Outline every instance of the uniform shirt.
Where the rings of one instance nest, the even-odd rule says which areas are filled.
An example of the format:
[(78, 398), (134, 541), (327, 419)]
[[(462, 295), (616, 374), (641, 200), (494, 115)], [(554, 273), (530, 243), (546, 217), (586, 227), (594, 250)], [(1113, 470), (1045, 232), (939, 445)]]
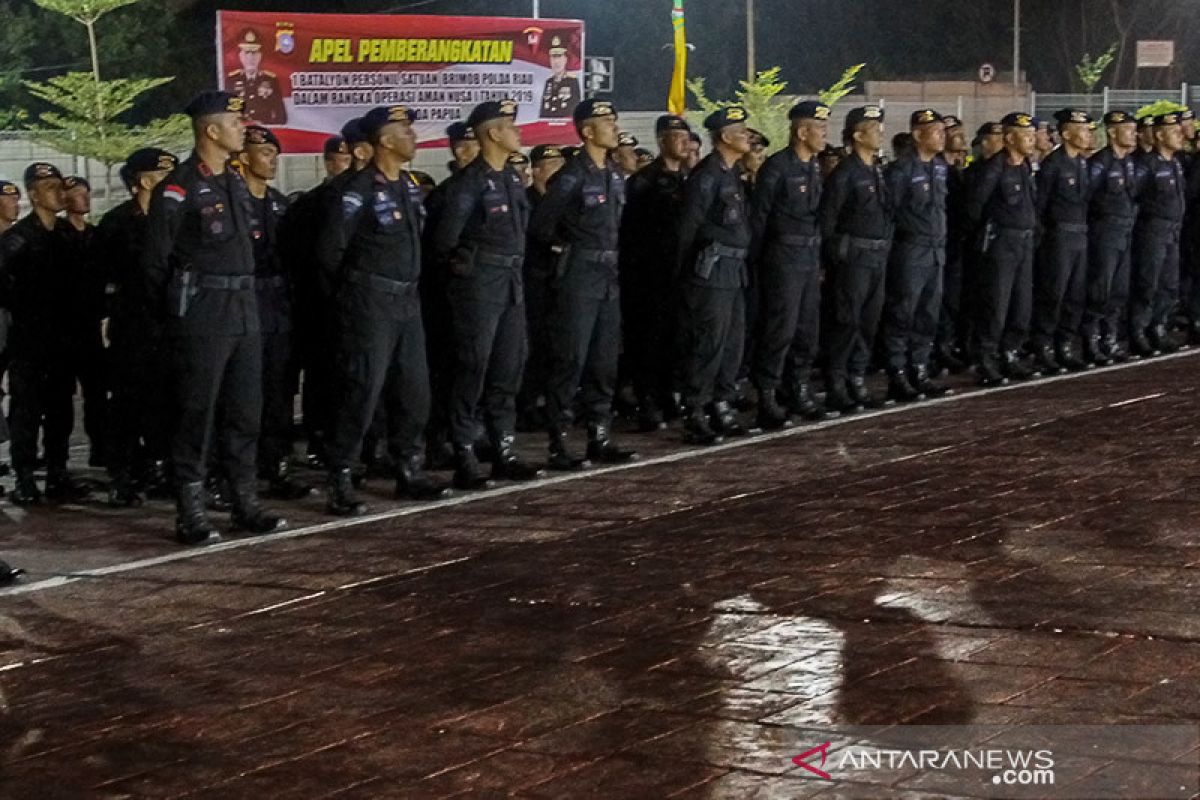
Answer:
[(318, 256), (321, 268), (332, 288), (338, 289), (350, 271), (366, 272), (399, 282), (417, 282), (421, 271), (421, 235), (425, 212), (419, 185), (407, 171), (401, 171), (399, 180), (391, 181), (372, 163), (339, 184), (340, 192), (330, 198), (333, 202), (318, 242)]
[(895, 211), (895, 232), (898, 240), (918, 237), (945, 243), (948, 228), (947, 213), (947, 202), (950, 167), (940, 155), (924, 162), (915, 154), (906, 154), (888, 166), (885, 172), (885, 179)]
[(664, 275), (672, 274), (677, 249), (676, 234), (683, 205), (684, 189), (688, 174), (686, 167), (676, 170), (668, 170), (662, 158), (659, 157), (627, 180), (627, 201), (623, 214), (620, 240), (623, 264), (640, 274), (657, 268)]
[(770, 244), (782, 236), (815, 237), (819, 229), (819, 208), (822, 195), (822, 181), (817, 156), (802, 162), (793, 148), (789, 147), (768, 158), (760, 169), (757, 178), (757, 185), (751, 201), (751, 225), (753, 237), (753, 250), (756, 255), (771, 250)]
[(74, 313), (69, 302), (75, 291), (78, 273), (75, 250), (71, 243), (70, 225), (64, 219), (56, 219), (53, 229), (46, 228), (32, 211), (0, 236), (0, 304), (11, 312), (12, 318), (7, 350), (15, 358), (60, 358), (75, 354)]
[(159, 335), (160, 312), (152, 309), (146, 290), (142, 259), (148, 230), (148, 219), (135, 199), (130, 199), (108, 211), (101, 219), (96, 232), (96, 253), (99, 269), (107, 287), (109, 322), (108, 336), (113, 343), (138, 344), (140, 340), (153, 339)]
[(530, 211), (528, 196), (519, 176), (511, 165), (506, 164), (500, 171), (494, 170), (481, 155), (465, 168), (446, 189), (443, 208), (433, 233), (433, 247), (440, 258), (464, 257), (469, 250), (504, 256), (523, 256)]
[(1164, 157), (1156, 150), (1136, 157), (1135, 168), (1135, 191), (1138, 207), (1138, 222), (1146, 222), (1152, 220), (1181, 223), (1185, 210), (1185, 185), (1182, 167), (1177, 159)]
[(980, 166), (973, 186), (969, 187), (968, 214), (973, 223), (979, 224), (990, 223), (1000, 228), (1027, 231), (1033, 231), (1037, 224), (1037, 212), (1035, 202), (1036, 190), (1031, 166), (1027, 160), (1015, 165), (1009, 163), (1007, 151), (1002, 151)]
[(1093, 220), (1118, 219), (1132, 223), (1136, 213), (1135, 188), (1135, 160), (1132, 152), (1119, 159), (1110, 147), (1106, 147), (1093, 155), (1089, 160), (1089, 183), (1091, 190), (1089, 205), (1089, 215)]
[(1036, 177), (1036, 202), (1039, 218), (1044, 226), (1051, 230), (1055, 224), (1086, 225), (1091, 188), (1090, 173), (1086, 159), (1082, 154), (1073, 157), (1067, 153), (1066, 146), (1055, 148), (1042, 162)]
[(882, 169), (878, 164), (868, 165), (856, 153), (852, 153), (839, 164), (829, 177), (821, 203), (820, 218), (822, 239), (829, 245), (838, 234), (867, 239), (884, 240), (890, 238), (892, 231), (892, 207), (886, 183), (883, 178)]
[(262, 333), (286, 333), (292, 330), (290, 281), (283, 264), (280, 243), (281, 222), (288, 210), (288, 202), (285, 196), (274, 187), (268, 187), (264, 198), (253, 198), (254, 220), (252, 231), (255, 259), (256, 291)]
[(530, 222), (534, 238), (548, 245), (570, 245), (576, 249), (615, 251), (618, 247), (621, 216), (625, 199), (625, 180), (613, 163), (607, 160), (603, 166), (597, 166), (589, 155), (582, 152), (562, 167), (550, 181), (546, 195)]
[[(173, 331), (187, 335), (241, 335), (260, 331), (253, 286), (234, 291), (199, 287), (197, 281), (205, 276), (252, 277), (255, 270), (251, 232), (252, 216), (250, 195), (241, 176), (228, 165), (221, 175), (213, 174), (194, 152), (156, 187), (150, 203), (147, 239), (143, 257), (149, 296), (159, 312), (172, 320)], [(180, 290), (175, 281), (182, 273), (191, 273), (195, 294), (184, 317), (179, 317)]]
[[(687, 180), (678, 234), (679, 264), (682, 275), (691, 275), (699, 255), (711, 244), (747, 251), (751, 243), (751, 232), (745, 188), (737, 166), (727, 166), (718, 152), (712, 152), (697, 165)], [(722, 257), (714, 266), (710, 277), (702, 280), (715, 288), (734, 288), (747, 285), (746, 260)]]
[(281, 125), (287, 123), (287, 115), (277, 76), (269, 71), (259, 71), (252, 77), (247, 75), (242, 68), (229, 73), (227, 81), (228, 91), (242, 97), (245, 105), (245, 117), (261, 125)]

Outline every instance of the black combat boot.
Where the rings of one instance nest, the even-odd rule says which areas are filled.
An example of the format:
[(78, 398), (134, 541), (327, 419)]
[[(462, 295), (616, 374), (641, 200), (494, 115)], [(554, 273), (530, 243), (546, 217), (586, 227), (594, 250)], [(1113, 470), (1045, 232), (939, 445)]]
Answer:
[(911, 372), (911, 385), (920, 393), (929, 398), (938, 398), (953, 394), (953, 389), (935, 382), (931, 378), (928, 364), (919, 364), (912, 367)]
[(291, 501), (298, 500), (310, 496), (314, 491), (314, 487), (306, 483), (299, 482), (291, 477), (289, 460), (284, 458), (277, 463), (267, 476), (269, 481), (268, 496), (277, 499)]
[(529, 481), (537, 479), (544, 475), (544, 471), (525, 462), (517, 455), (515, 444), (515, 436), (511, 433), (503, 433), (496, 437), (493, 446), (495, 453), (491, 476), (495, 480), (509, 480), (519, 482)]
[(898, 402), (910, 402), (925, 399), (924, 395), (911, 384), (904, 370), (892, 368), (888, 370), (888, 386), (887, 395), (888, 399)]
[(839, 417), (839, 412), (822, 406), (814, 395), (810, 384), (806, 379), (793, 384), (789, 393), (790, 397), (788, 408), (791, 413), (811, 421), (817, 421)]
[(13, 567), (4, 561), (0, 561), (0, 586), (9, 586), (15, 583), (20, 576), (24, 574), (23, 569)]
[(175, 530), (175, 537), (178, 542), (185, 545), (198, 545), (220, 541), (220, 536), (207, 517), (206, 510), (206, 492), (203, 482), (198, 481), (179, 485), (177, 493), (177, 514)]
[(1018, 351), (1014, 350), (1004, 352), (1002, 359), (1001, 369), (1004, 375), (1011, 380), (1016, 381), (1027, 380), (1041, 375), (1038, 371), (1029, 369), (1022, 364)]
[(1113, 360), (1109, 352), (1103, 347), (1101, 337), (1094, 334), (1083, 337), (1083, 358), (1098, 367), (1105, 367), (1112, 364)]
[(659, 409), (658, 404), (651, 398), (647, 398), (640, 406), (638, 414), (638, 432), (643, 433), (655, 432), (666, 428), (667, 424), (664, 418), (663, 412)]
[(147, 497), (158, 499), (173, 497), (174, 493), (168, 468), (165, 460), (154, 460), (147, 463), (143, 469), (141, 479), (141, 488)]
[(967, 363), (959, 356), (951, 342), (942, 342), (937, 345), (935, 352), (935, 358), (940, 368), (947, 370), (952, 374), (957, 374), (963, 372), (967, 367)]
[(717, 401), (712, 404), (711, 417), (711, 427), (724, 437), (734, 437), (746, 435), (747, 431), (738, 419), (736, 409), (727, 401)]
[(352, 470), (348, 467), (330, 471), (327, 478), (327, 502), (326, 509), (329, 514), (342, 517), (360, 516), (366, 513), (368, 507), (359, 501), (356, 496)]
[(484, 474), (472, 445), (455, 445), (455, 470), (453, 478), (453, 484), (454, 488), (465, 491), (485, 490), (495, 486)]
[(1068, 341), (1064, 341), (1059, 346), (1056, 353), (1059, 364), (1067, 370), (1071, 372), (1078, 372), (1093, 368), (1094, 364), (1090, 360), (1086, 360), (1080, 357), (1075, 351), (1073, 344)]
[(998, 363), (996, 356), (992, 354), (981, 355), (977, 370), (979, 384), (985, 387), (994, 387), (1008, 384), (1009, 380), (1002, 372)]
[(418, 453), (403, 460), (398, 470), (394, 495), (396, 499), (407, 499), (421, 501), (425, 501), (442, 499), (450, 495), (450, 489), (432, 478), (424, 470), (424, 456)]
[(206, 505), (209, 510), (220, 512), (229, 512), (232, 508), (230, 496), (231, 492), (227, 481), (222, 477), (209, 474), (204, 483), (206, 494)]
[(841, 414), (850, 414), (859, 412), (864, 409), (847, 390), (847, 381), (841, 377), (829, 377), (827, 381), (827, 387), (825, 403), (826, 407), (830, 413)]
[(857, 406), (867, 409), (878, 409), (884, 407), (887, 403), (874, 396), (868, 389), (863, 375), (851, 375), (846, 383), (851, 398)]
[(580, 458), (571, 453), (568, 446), (566, 432), (560, 429), (555, 429), (549, 433), (549, 456), (547, 464), (548, 468), (553, 471), (566, 472), (580, 471), (588, 468), (592, 464), (585, 458)]
[(723, 441), (723, 437), (710, 426), (708, 414), (702, 407), (691, 407), (688, 412), (684, 425), (684, 441), (689, 444), (704, 445), (714, 445)]
[(231, 515), (234, 530), (257, 534), (269, 533), (285, 525), (285, 520), (261, 507), (258, 495), (258, 483), (256, 478), (239, 482), (233, 486)]
[(1160, 352), (1166, 354), (1177, 352), (1180, 348), (1180, 342), (1162, 325), (1157, 325), (1150, 329), (1149, 337), (1151, 345)]
[[(1039, 372), (1044, 375), (1049, 376), (1066, 373), (1067, 369), (1063, 365), (1059, 363), (1055, 355), (1054, 350), (1049, 344), (1040, 344), (1034, 348), (1034, 362)], [(1009, 376), (1019, 380), (1015, 375)]]
[(44, 498), (31, 472), (17, 471), (15, 486), (9, 497), (13, 504), (19, 506), (35, 506), (43, 504)]
[(771, 389), (760, 390), (756, 425), (764, 430), (777, 430), (792, 427), (793, 424), (786, 409), (778, 402), (775, 390)]
[(143, 504), (144, 500), (127, 471), (123, 471), (114, 477), (107, 494), (107, 501), (109, 506), (115, 508), (124, 508), (139, 507)]
[(588, 460), (596, 464), (623, 464), (638, 460), (639, 454), (635, 451), (622, 449), (615, 444), (610, 437), (607, 425), (594, 424), (588, 426), (588, 442), (586, 453)]
[(58, 467), (48, 470), (46, 481), (45, 495), (47, 499), (59, 502), (75, 502), (83, 500), (90, 496), (91, 490), (71, 477), (64, 467)]
[(1161, 353), (1151, 342), (1144, 331), (1138, 330), (1132, 333), (1130, 337), (1130, 347), (1133, 353), (1139, 357), (1146, 358), (1158, 355)]
[(1125, 350), (1118, 338), (1115, 334), (1109, 334), (1104, 337), (1101, 344), (1104, 355), (1114, 363), (1125, 363), (1136, 357)]

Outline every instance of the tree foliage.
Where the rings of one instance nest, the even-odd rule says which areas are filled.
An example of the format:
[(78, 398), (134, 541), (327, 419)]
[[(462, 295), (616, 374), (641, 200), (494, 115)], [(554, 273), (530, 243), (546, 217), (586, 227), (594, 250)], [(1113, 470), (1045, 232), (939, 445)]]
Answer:
[(1092, 60), (1089, 53), (1084, 54), (1079, 64), (1075, 66), (1076, 76), (1086, 92), (1091, 93), (1099, 82), (1105, 72), (1115, 59), (1119, 43), (1115, 42), (1104, 53)]
[(141, 0), (32, 0), (36, 5), (51, 11), (67, 16), (85, 26), (93, 24), (106, 14), (119, 8), (135, 4)]
[(857, 88), (853, 82), (866, 65), (862, 62), (846, 69), (839, 80), (827, 89), (821, 90), (818, 94), (820, 101), (831, 108), (840, 100), (853, 92)]
[(704, 77), (688, 80), (688, 88), (696, 99), (701, 111), (688, 113), (694, 126), (698, 126), (706, 115), (716, 110), (733, 105), (740, 105), (746, 108), (749, 118), (748, 125), (762, 133), (772, 142), (772, 149), (777, 149), (787, 144), (789, 123), (786, 116), (791, 104), (780, 96), (786, 89), (787, 83), (779, 79), (780, 67), (775, 67), (757, 72), (754, 82), (742, 80), (733, 100), (712, 100), (707, 95)]

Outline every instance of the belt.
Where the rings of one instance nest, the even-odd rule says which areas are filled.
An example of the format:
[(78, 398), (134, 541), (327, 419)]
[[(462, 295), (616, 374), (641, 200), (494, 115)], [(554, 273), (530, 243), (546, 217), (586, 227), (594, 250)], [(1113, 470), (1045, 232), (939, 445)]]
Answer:
[(1056, 223), (1051, 226), (1052, 231), (1077, 234), (1084, 234), (1088, 233), (1088, 225), (1081, 223)]
[(285, 288), (287, 285), (287, 280), (285, 276), (279, 275), (267, 277), (256, 278), (255, 284), (257, 288)]
[(197, 284), (199, 288), (230, 291), (253, 289), (255, 285), (255, 278), (251, 276), (230, 276), (200, 275)]
[(1096, 233), (1103, 233), (1105, 228), (1117, 228), (1126, 231), (1132, 229), (1135, 221), (1133, 217), (1111, 216), (1100, 216), (1092, 219), (1089, 224), (1089, 232)]
[(897, 242), (913, 246), (931, 248), (940, 248), (945, 247), (947, 242), (945, 238), (917, 235), (898, 234), (897, 238)]
[(996, 226), (996, 235), (1007, 235), (1023, 239), (1033, 239), (1035, 234), (1035, 230), (1029, 229), (1001, 226)]
[(891, 244), (890, 240), (886, 239), (877, 239), (853, 236), (851, 235), (846, 237), (850, 244), (856, 247), (870, 251), (883, 251), (889, 249)]
[(346, 275), (346, 280), (351, 283), (391, 294), (398, 295), (408, 294), (415, 291), (418, 284), (414, 281), (409, 282), (393, 280), (376, 274), (358, 270), (352, 270)]
[(813, 247), (820, 244), (820, 239), (819, 235), (780, 234), (776, 238), (780, 243), (791, 246), (804, 247)]
[(1160, 218), (1152, 218), (1141, 219), (1137, 223), (1139, 227), (1151, 228), (1172, 233), (1180, 232), (1182, 226), (1181, 222)]
[(521, 266), (524, 261), (524, 255), (503, 255), (490, 253), (476, 252), (474, 261), (478, 264), (508, 268)]
[(588, 249), (580, 248), (573, 251), (574, 255), (585, 260), (592, 262), (608, 264), (615, 264), (618, 260), (618, 250)]
[(736, 248), (716, 243), (709, 244), (712, 253), (718, 257), (743, 260), (747, 257), (749, 251), (745, 248)]

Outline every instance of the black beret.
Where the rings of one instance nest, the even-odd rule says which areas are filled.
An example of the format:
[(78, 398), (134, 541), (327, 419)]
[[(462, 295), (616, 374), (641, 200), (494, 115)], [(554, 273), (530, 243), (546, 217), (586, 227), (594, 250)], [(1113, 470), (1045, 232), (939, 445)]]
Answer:
[(1093, 122), (1092, 117), (1086, 112), (1081, 110), (1068, 108), (1060, 110), (1054, 114), (1054, 118), (1058, 123), (1060, 128), (1066, 124), (1077, 123), (1089, 124)]
[(512, 152), (507, 159), (510, 164), (517, 165), (525, 165), (530, 163), (530, 159), (525, 154), (518, 152)]
[(656, 135), (660, 135), (666, 132), (677, 130), (691, 132), (690, 126), (682, 117), (670, 114), (658, 116), (655, 125), (655, 131)]
[(945, 121), (944, 117), (934, 109), (925, 108), (917, 110), (911, 113), (909, 122), (911, 129), (921, 125)]
[(347, 121), (343, 126), (340, 132), (341, 137), (348, 147), (351, 148), (356, 144), (368, 141), (367, 137), (362, 125), (362, 117), (356, 117)]
[(432, 176), (425, 172), (413, 170), (409, 173), (419, 186), (426, 187), (436, 187), (436, 182)]
[(230, 113), (243, 114), (245, 105), (243, 98), (238, 95), (223, 91), (214, 90), (203, 92), (195, 96), (185, 108), (183, 112), (193, 119), (219, 114)]
[(1034, 117), (1027, 113), (1023, 112), (1012, 112), (1003, 117), (1000, 124), (1005, 128), (1014, 127), (1014, 128), (1027, 129), (1036, 128), (1038, 122)]
[(789, 120), (806, 119), (829, 120), (831, 111), (829, 106), (818, 101), (809, 100), (798, 103), (789, 110), (788, 115)]
[(24, 172), (24, 181), (26, 189), (28, 189), (39, 180), (45, 179), (56, 178), (61, 180), (63, 176), (60, 170), (52, 164), (45, 162), (36, 162), (29, 165)]
[(561, 148), (561, 154), (564, 159), (569, 160), (579, 154), (581, 148), (579, 146), (569, 145)]
[(1001, 123), (993, 122), (986, 122), (976, 131), (976, 141), (982, 140), (983, 138), (994, 135), (1003, 135), (1003, 127)]
[(947, 130), (962, 127), (963, 123), (961, 119), (954, 115), (944, 115), (943, 120)]
[(476, 138), (474, 131), (465, 121), (458, 121), (450, 124), (445, 130), (445, 134), (450, 145), (453, 146), (459, 142), (466, 140), (470, 140), (474, 141)]
[(472, 129), (481, 124), (506, 117), (516, 119), (518, 108), (516, 101), (508, 99), (497, 101), (489, 101), (478, 104), (472, 111), (465, 124)]
[(1145, 129), (1153, 127), (1155, 117), (1152, 115), (1145, 115), (1137, 119), (1139, 129)]
[(639, 143), (638, 139), (630, 133), (624, 132), (623, 131), (618, 133), (617, 147), (637, 147)]
[(575, 122), (581, 123), (590, 118), (617, 117), (617, 112), (611, 101), (588, 98), (577, 104), (572, 115)]
[(177, 166), (178, 160), (173, 154), (158, 148), (148, 147), (137, 150), (126, 159), (125, 166), (131, 174), (163, 170), (172, 170)]
[(1186, 109), (1180, 113), (1181, 121), (1185, 122), (1195, 120), (1195, 112), (1190, 109)]
[(341, 136), (333, 136), (326, 139), (323, 149), (323, 155), (328, 156), (338, 154), (348, 154), (349, 150), (345, 139)]
[(0, 180), (0, 196), (13, 196), (20, 197), (20, 191), (18, 186), (12, 182), (5, 180)]
[(1170, 112), (1163, 114), (1157, 115), (1153, 117), (1153, 127), (1166, 127), (1180, 124), (1182, 115), (1178, 112)]
[(405, 122), (414, 123), (416, 118), (413, 112), (405, 106), (401, 105), (379, 106), (372, 109), (362, 118), (361, 125), (365, 136), (369, 139), (374, 136), (387, 125), (398, 122)]
[(556, 145), (538, 145), (531, 150), (530, 159), (533, 164), (537, 164), (543, 161), (555, 158), (564, 158), (563, 149)]
[(702, 139), (698, 133), (693, 131), (689, 133), (689, 141), (699, 144), (702, 143)]
[(256, 125), (246, 126), (246, 132), (245, 145), (274, 145), (277, 150), (282, 150), (280, 143), (276, 135), (270, 130), (264, 127)]
[(770, 148), (770, 140), (761, 132), (754, 129), (749, 129), (750, 141), (752, 147)]
[(652, 152), (646, 148), (642, 147), (635, 147), (635, 153), (639, 159), (645, 158), (653, 160), (654, 156)]
[(91, 186), (89, 181), (80, 176), (69, 176), (64, 178), (64, 189), (68, 190), (76, 188), (81, 186), (91, 192)]
[(885, 118), (884, 110), (877, 106), (871, 105), (851, 109), (845, 120), (844, 126), (844, 130), (849, 131), (853, 130), (858, 124), (867, 121), (874, 120), (882, 123)]
[(1106, 125), (1115, 125), (1129, 123), (1136, 123), (1137, 121), (1133, 115), (1126, 111), (1122, 110), (1110, 110), (1103, 116), (1103, 123)]
[(712, 132), (716, 132), (728, 126), (748, 122), (749, 114), (743, 106), (733, 105), (713, 111), (704, 119), (703, 124), (706, 129)]

